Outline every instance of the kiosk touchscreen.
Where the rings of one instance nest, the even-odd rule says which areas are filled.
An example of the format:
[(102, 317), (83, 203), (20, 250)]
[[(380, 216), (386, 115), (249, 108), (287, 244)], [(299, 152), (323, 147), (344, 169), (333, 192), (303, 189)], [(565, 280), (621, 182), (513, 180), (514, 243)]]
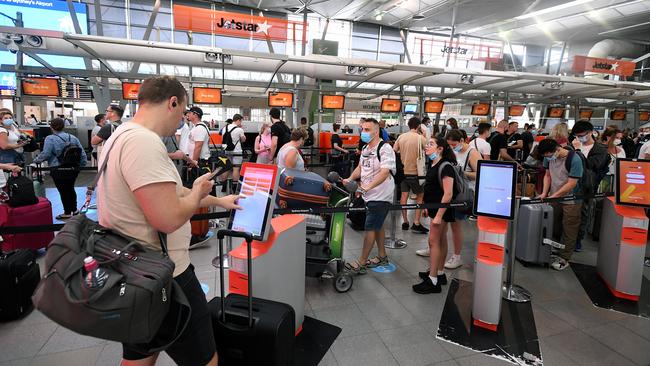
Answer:
[(616, 159), (616, 173), (617, 181), (615, 193), (616, 199), (616, 203), (620, 205), (627, 205), (645, 207), (650, 207), (650, 160), (626, 159)]
[(517, 168), (516, 163), (512, 162), (478, 160), (478, 166), (474, 205), (474, 211), (477, 216), (485, 216), (509, 220), (514, 220), (515, 195), (516, 175)]
[(247, 232), (252, 234), (253, 239), (260, 241), (266, 241), (271, 230), (271, 220), (273, 212), (273, 205), (275, 201), (279, 180), (278, 167), (274, 165), (247, 163), (242, 164), (240, 179), (240, 198), (238, 203), (243, 209), (237, 210), (232, 210), (228, 229), (235, 231)]

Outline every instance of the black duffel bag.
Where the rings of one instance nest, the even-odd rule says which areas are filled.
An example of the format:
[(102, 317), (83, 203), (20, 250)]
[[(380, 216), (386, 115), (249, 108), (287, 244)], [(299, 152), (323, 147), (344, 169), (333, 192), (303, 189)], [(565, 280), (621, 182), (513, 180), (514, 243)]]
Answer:
[[(158, 349), (163, 349), (178, 338), (188, 323), (191, 311), (188, 301), (179, 285), (173, 279), (174, 263), (169, 259), (163, 237), (161, 236), (163, 252), (151, 249), (136, 241), (104, 228), (81, 213), (70, 219), (50, 244), (45, 257), (45, 274), (38, 286), (33, 299), (36, 308), (53, 321), (78, 333), (103, 339), (132, 344), (142, 344), (143, 351), (154, 352)], [(97, 290), (88, 289), (84, 283), (84, 258), (88, 256), (93, 256), (108, 275), (106, 283)], [(164, 329), (165, 334), (157, 336), (164, 319), (169, 316), (175, 318), (176, 329)], [(170, 309), (172, 302), (174, 307), (173, 315)]]

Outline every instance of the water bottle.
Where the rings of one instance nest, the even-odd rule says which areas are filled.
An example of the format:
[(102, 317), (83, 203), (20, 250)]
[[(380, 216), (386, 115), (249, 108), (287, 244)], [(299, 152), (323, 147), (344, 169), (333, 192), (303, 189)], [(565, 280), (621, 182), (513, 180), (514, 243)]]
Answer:
[(90, 289), (98, 289), (104, 286), (108, 278), (108, 275), (106, 271), (100, 267), (98, 263), (92, 256), (89, 256), (84, 259), (84, 267), (86, 274), (84, 280), (85, 286)]

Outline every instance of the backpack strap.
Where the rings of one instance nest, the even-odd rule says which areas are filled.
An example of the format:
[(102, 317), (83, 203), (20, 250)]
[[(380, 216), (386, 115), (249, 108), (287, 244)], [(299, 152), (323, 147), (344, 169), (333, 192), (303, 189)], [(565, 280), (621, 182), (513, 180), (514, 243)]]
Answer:
[[(215, 149), (217, 149), (216, 145), (213, 143), (212, 142), (210, 136), (210, 131), (206, 125), (202, 123), (197, 124), (205, 128), (208, 134), (208, 145), (212, 144), (212, 147)], [(226, 132), (227, 130), (227, 125), (226, 127)]]
[(575, 150), (568, 150), (568, 154), (567, 158), (565, 162), (565, 170), (566, 168), (567, 172), (570, 172), (571, 168), (572, 160), (573, 162), (573, 157), (575, 156), (576, 152)]
[(378, 146), (376, 151), (376, 155), (379, 162), (381, 162), (381, 156), (380, 152), (385, 142), (384, 141), (380, 139), (380, 143), (379, 141)]
[(438, 179), (440, 187), (442, 187), (442, 172), (444, 167), (448, 165), (453, 167), (451, 163), (447, 161), (442, 161), (438, 169)]

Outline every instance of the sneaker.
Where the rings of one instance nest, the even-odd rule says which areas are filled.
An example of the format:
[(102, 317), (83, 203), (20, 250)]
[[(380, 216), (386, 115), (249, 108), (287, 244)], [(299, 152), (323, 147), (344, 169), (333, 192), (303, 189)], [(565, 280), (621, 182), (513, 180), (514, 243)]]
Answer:
[(430, 271), (431, 270), (425, 270), (427, 271), (419, 272), (418, 271), (418, 276), (420, 279), (424, 280), (429, 277)]
[(438, 283), (434, 285), (429, 277), (425, 279), (420, 283), (412, 286), (414, 292), (415, 292), (419, 294), (423, 294), (440, 293), (442, 289), (440, 283)]
[(200, 237), (198, 236), (192, 235), (191, 238), (190, 242), (189, 247), (190, 250), (195, 248), (200, 247), (208, 243), (209, 236)]
[(452, 255), (446, 262), (444, 266), (447, 269), (456, 269), (462, 266), (463, 264), (461, 257), (459, 256)]
[(402, 222), (402, 230), (408, 230), (409, 228), (409, 224), (408, 222), (404, 222), (403, 224)]
[[(438, 284), (443, 285), (447, 285), (448, 282), (446, 274), (442, 274), (437, 276), (437, 280)], [(418, 272), (418, 275), (420, 279), (425, 280), (429, 277), (430, 271), (428, 270), (423, 272)]]
[(430, 255), (430, 250), (427, 246), (427, 248), (418, 250), (416, 250), (416, 255), (424, 257), (429, 257)]
[(554, 259), (550, 266), (554, 269), (558, 271), (560, 271), (566, 269), (569, 265), (569, 264), (565, 259), (558, 257)]
[(411, 227), (411, 230), (421, 233), (425, 234), (429, 232), (429, 230), (425, 228), (422, 224), (416, 224), (418, 225), (413, 224)]
[(61, 221), (69, 219), (73, 216), (72, 215), (63, 213), (65, 214), (60, 214), (55, 217), (55, 219)]

